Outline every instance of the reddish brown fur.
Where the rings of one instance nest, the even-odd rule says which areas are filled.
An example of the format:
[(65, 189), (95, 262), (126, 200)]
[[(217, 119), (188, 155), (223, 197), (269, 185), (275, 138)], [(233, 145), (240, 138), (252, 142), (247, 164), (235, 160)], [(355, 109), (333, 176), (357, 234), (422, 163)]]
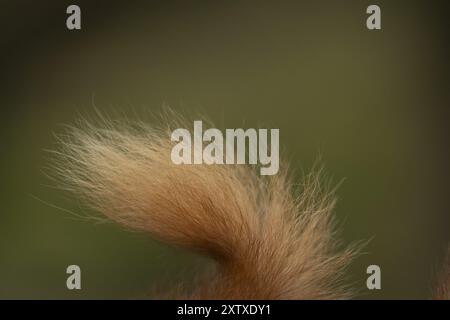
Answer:
[(450, 246), (449, 246), (446, 258), (443, 267), (438, 276), (436, 280), (437, 280), (433, 292), (433, 299), (438, 300), (450, 300)]
[(179, 298), (214, 299), (334, 299), (349, 298), (351, 293), (342, 281), (343, 272), (356, 253), (356, 246), (340, 249), (334, 235), (335, 231), (332, 214), (336, 199), (333, 192), (322, 187), (320, 169), (306, 176), (299, 190), (295, 190), (285, 171), (271, 177), (260, 177), (250, 166), (212, 165), (173, 165), (170, 159), (171, 144), (169, 127), (163, 130), (151, 128), (144, 124), (115, 124), (110, 121), (104, 121), (100, 128), (87, 124), (71, 129), (70, 134), (62, 140), (56, 168), (59, 177), (65, 181), (65, 188), (75, 193), (91, 207), (113, 220), (127, 227), (143, 231), (164, 242), (200, 252), (214, 258), (218, 265), (216, 274), (201, 281), (193, 292), (174, 290), (172, 297)]

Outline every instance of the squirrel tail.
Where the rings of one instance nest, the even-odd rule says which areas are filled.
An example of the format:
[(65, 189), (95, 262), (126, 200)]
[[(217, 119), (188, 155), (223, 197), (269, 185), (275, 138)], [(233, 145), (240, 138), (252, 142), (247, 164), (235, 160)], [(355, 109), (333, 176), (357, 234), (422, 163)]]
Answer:
[(145, 232), (160, 241), (202, 253), (213, 258), (218, 263), (215, 275), (201, 281), (193, 291), (175, 293), (176, 298), (211, 299), (343, 299), (351, 297), (351, 292), (342, 280), (343, 273), (358, 250), (358, 244), (343, 249), (334, 236), (336, 230), (332, 212), (336, 199), (332, 190), (323, 187), (321, 168), (305, 176), (303, 183), (295, 188), (285, 171), (270, 177), (261, 177), (250, 166), (226, 165), (175, 165), (170, 158), (172, 146), (169, 127), (152, 128), (142, 123), (126, 124), (103, 120), (100, 126), (85, 123), (70, 129), (68, 134), (61, 139), (55, 167), (55, 171), (64, 188), (76, 194), (85, 204), (109, 218), (129, 228)]

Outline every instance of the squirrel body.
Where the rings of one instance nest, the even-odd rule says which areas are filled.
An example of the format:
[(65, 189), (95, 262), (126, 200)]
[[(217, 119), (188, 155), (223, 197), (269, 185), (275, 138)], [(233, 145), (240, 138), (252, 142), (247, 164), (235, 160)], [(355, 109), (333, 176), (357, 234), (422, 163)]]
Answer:
[[(333, 212), (336, 198), (332, 189), (324, 187), (322, 170), (317, 169), (305, 176), (303, 181), (297, 188), (290, 179), (286, 170), (280, 170), (277, 175), (260, 177), (254, 168), (244, 165), (176, 165), (169, 159), (173, 143), (170, 138), (170, 126), (166, 124), (157, 128), (141, 123), (120, 124), (104, 120), (101, 126), (84, 123), (72, 129), (60, 142), (60, 150), (56, 156), (55, 173), (65, 183), (63, 188), (76, 194), (85, 204), (109, 218), (128, 228), (142, 231), (163, 242), (198, 252), (213, 258), (217, 266), (215, 274), (201, 277), (193, 291), (184, 289), (180, 286), (162, 296), (180, 299), (344, 299), (351, 298), (353, 293), (342, 279), (344, 272), (361, 247), (357, 243), (343, 248), (337, 238)], [(448, 289), (440, 289), (443, 295), (448, 294)]]

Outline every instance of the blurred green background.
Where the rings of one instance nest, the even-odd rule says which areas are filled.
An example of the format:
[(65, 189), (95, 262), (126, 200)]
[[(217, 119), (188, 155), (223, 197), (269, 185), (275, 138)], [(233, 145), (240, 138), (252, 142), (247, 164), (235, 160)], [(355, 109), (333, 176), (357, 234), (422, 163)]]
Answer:
[[(327, 170), (336, 180), (346, 179), (338, 191), (340, 200), (336, 212), (342, 225), (345, 241), (372, 239), (364, 255), (356, 260), (348, 272), (363, 299), (416, 299), (429, 297), (432, 275), (438, 267), (449, 241), (450, 212), (448, 188), (449, 166), (448, 138), (449, 102), (448, 26), (445, 1), (294, 1), (290, 2), (180, 1), (1, 1), (0, 5), (1, 184), (0, 227), (0, 298), (143, 298), (154, 286), (163, 288), (180, 279), (190, 279), (209, 262), (198, 257), (153, 241), (144, 235), (127, 231), (111, 223), (97, 224), (71, 215), (65, 210), (88, 214), (72, 196), (51, 188), (43, 170), (50, 164), (45, 149), (55, 148), (54, 133), (62, 133), (64, 124), (72, 124), (80, 117), (94, 115), (94, 106), (105, 114), (119, 111), (143, 116), (160, 111), (164, 104), (186, 114), (204, 114), (222, 128), (257, 127), (279, 128), (283, 153), (297, 170), (309, 168), (320, 152)], [(382, 271), (382, 290), (370, 291), (365, 288), (366, 269), (369, 264), (379, 264)], [(82, 291), (66, 290), (66, 266), (77, 263), (82, 268)], [(82, 9), (82, 31), (66, 30), (66, 6), (77, 3)], [(366, 7), (378, 3), (382, 12), (382, 31), (366, 30)]]

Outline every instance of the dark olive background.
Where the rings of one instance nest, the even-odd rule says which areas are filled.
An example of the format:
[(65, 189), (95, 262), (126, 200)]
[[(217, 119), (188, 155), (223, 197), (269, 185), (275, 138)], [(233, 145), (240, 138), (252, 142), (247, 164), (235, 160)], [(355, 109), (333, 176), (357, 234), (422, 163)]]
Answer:
[[(72, 1), (0, 1), (1, 192), (0, 221), (0, 298), (126, 298), (143, 297), (155, 287), (163, 288), (180, 279), (190, 279), (209, 263), (198, 257), (153, 241), (144, 235), (127, 231), (111, 223), (97, 224), (74, 216), (65, 210), (89, 215), (72, 196), (53, 188), (43, 172), (49, 164), (47, 150), (55, 147), (54, 134), (63, 132), (63, 124), (72, 124), (81, 116), (94, 116), (94, 106), (104, 113), (132, 113), (147, 119), (149, 113), (158, 113), (164, 104), (188, 115), (203, 114), (221, 127), (261, 127), (279, 128), (283, 153), (297, 171), (309, 168), (320, 153), (328, 171), (336, 181), (346, 178), (338, 191), (340, 200), (335, 213), (342, 224), (344, 241), (371, 239), (365, 254), (355, 261), (349, 271), (350, 278), (360, 291), (359, 298), (417, 299), (429, 297), (432, 275), (438, 267), (449, 241), (449, 155), (448, 151), (449, 89), (448, 11), (444, 1), (297, 1), (288, 2), (244, 1), (75, 1), (82, 8), (82, 31), (70, 31), (65, 28), (66, 8)], [(365, 288), (366, 266), (377, 263), (382, 268), (382, 291), (370, 291)], [(377, 3), (382, 9), (382, 31), (370, 31), (365, 28), (366, 6)], [(65, 269), (71, 263), (82, 267), (82, 291), (67, 291)]]

